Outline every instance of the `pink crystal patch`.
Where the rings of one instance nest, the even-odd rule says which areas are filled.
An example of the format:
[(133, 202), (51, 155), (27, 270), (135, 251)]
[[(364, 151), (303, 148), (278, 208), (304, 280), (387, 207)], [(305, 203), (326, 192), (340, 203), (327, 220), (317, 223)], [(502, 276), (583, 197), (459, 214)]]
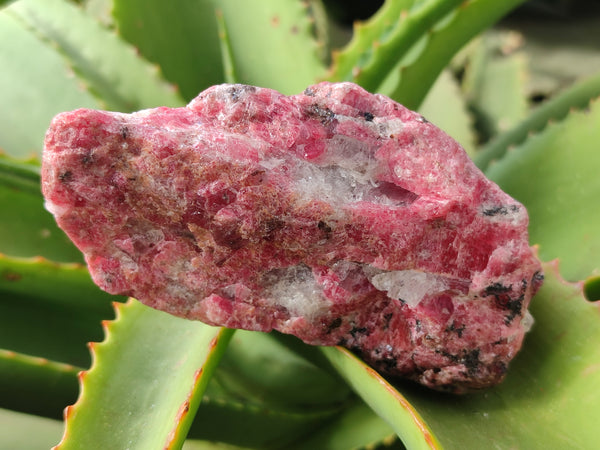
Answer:
[(290, 98), (272, 90), (242, 85), (219, 85), (204, 91), (185, 108), (160, 108), (125, 114), (81, 109), (56, 116), (46, 136), (42, 175), (47, 208), (85, 256), (95, 282), (109, 293), (131, 295), (150, 306), (179, 316), (225, 327), (289, 333), (312, 345), (345, 345), (383, 372), (410, 378), (430, 387), (459, 393), (499, 383), (533, 321), (526, 308), (543, 280), (540, 263), (528, 245), (526, 209), (484, 177), (457, 143), (418, 114), (381, 95), (372, 95), (352, 83), (319, 83)]

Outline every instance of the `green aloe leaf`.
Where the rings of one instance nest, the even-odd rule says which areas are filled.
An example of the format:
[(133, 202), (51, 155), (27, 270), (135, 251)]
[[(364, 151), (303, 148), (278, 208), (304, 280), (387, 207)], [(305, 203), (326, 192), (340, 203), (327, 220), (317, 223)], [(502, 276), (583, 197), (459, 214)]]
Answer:
[(341, 407), (297, 409), (267, 405), (241, 397), (237, 398), (228, 393), (223, 393), (221, 389), (216, 390), (214, 384), (219, 381), (213, 378), (197, 412), (188, 437), (250, 448), (289, 448), (293, 444), (304, 441), (325, 424), (346, 411)]
[(216, 375), (220, 385), (231, 394), (266, 405), (291, 408), (331, 408), (339, 405), (348, 399), (350, 391), (339, 378), (321, 369), (300, 355), (290, 350), (285, 343), (289, 336), (279, 339), (273, 334), (259, 333), (239, 330), (233, 338), (217, 370)]
[(391, 426), (374, 413), (372, 409), (363, 402), (356, 401), (346, 407), (343, 411), (336, 415), (335, 419), (326, 423), (320, 428), (315, 430), (307, 437), (285, 448), (288, 450), (342, 450), (355, 449), (390, 448), (392, 444), (398, 444), (392, 448), (403, 448), (399, 442), (396, 434)]
[(325, 75), (324, 65), (319, 56), (320, 44), (316, 39), (308, 2), (300, 2), (296, 0), (266, 0), (259, 2), (240, 2), (236, 0), (222, 0), (214, 2), (216, 10), (221, 14), (228, 41), (237, 82), (267, 87), (277, 90), (287, 95), (302, 92), (306, 87)]
[(77, 374), (81, 369), (70, 365), (18, 353), (11, 351), (0, 349), (0, 407), (42, 416), (58, 419), (62, 418), (64, 406), (76, 400), (78, 391)]
[(94, 94), (98, 96), (108, 109), (124, 112), (159, 106), (180, 106), (184, 103), (175, 90), (160, 78), (159, 71), (137, 55), (134, 48), (118, 37), (115, 32), (107, 29), (91, 16), (86, 14), (79, 8), (64, 0), (21, 0), (6, 11), (19, 19), (36, 35), (43, 41), (57, 49), (66, 59), (68, 63)]
[[(55, 261), (68, 262), (72, 261), (79, 262), (83, 261), (81, 254), (61, 230), (57, 226), (51, 214), (44, 210), (43, 205), (44, 201), (40, 191), (39, 167), (31, 163), (25, 163), (0, 155), (0, 210), (4, 211), (0, 216), (0, 252), (7, 255), (25, 257), (42, 256)], [(0, 24), (2, 18), (0, 13)]]
[(459, 50), (476, 35), (493, 24), (525, 0), (468, 0), (460, 5), (455, 11), (429, 30), (428, 34), (420, 34), (426, 37), (420, 46), (414, 50), (417, 54), (400, 63), (395, 69), (390, 80), (386, 80), (385, 93), (399, 102), (412, 109), (417, 109), (439, 75)]
[[(59, 112), (75, 109), (79, 107), (98, 108), (103, 106), (82, 84), (80, 80), (73, 76), (72, 70), (59, 53), (45, 42), (41, 41), (22, 21), (14, 16), (10, 11), (17, 3), (0, 10), (0, 41), (11, 45), (0, 45), (0, 103), (0, 148), (10, 155), (23, 158), (35, 154), (41, 154), (43, 139), (51, 118)], [(4, 207), (2, 211), (11, 211)]]
[(497, 387), (483, 392), (464, 396), (453, 396), (436, 393), (408, 385), (402, 387), (403, 394), (425, 419), (446, 449), (485, 448), (585, 448), (596, 448), (598, 436), (597, 428), (598, 406), (600, 402), (600, 312), (598, 304), (587, 302), (583, 296), (581, 284), (568, 284), (559, 276), (558, 262), (544, 264), (546, 282), (532, 302), (531, 310), (536, 322), (526, 338), (523, 348), (510, 367), (505, 381)]
[[(302, 440), (339, 414), (353, 397), (348, 387), (335, 376), (325, 371), (288, 347), (287, 342), (289, 336), (279, 339), (281, 335), (274, 333), (270, 334), (238, 330), (232, 339), (208, 387), (190, 432), (190, 437), (258, 448), (277, 446), (285, 447)], [(305, 346), (298, 340), (297, 345)]]
[(410, 10), (419, 0), (405, 0), (391, 1), (387, 0), (381, 7), (371, 18), (364, 22), (355, 22), (351, 39), (343, 49), (334, 52), (333, 57), (333, 61), (330, 70), (330, 78), (334, 81), (350, 80), (354, 73), (356, 73), (361, 63), (368, 58), (374, 47), (379, 42), (387, 37), (398, 25), (401, 20), (408, 15)]
[[(377, 16), (376, 20), (371, 29), (379, 32), (379, 37), (374, 40), (374, 33), (369, 31), (358, 36), (356, 41), (348, 46), (346, 51), (357, 56), (351, 57), (343, 56), (342, 59), (356, 61), (348, 72), (349, 65), (347, 61), (340, 65), (341, 73), (334, 64), (330, 79), (337, 81), (353, 81), (370, 91), (377, 91), (389, 73), (390, 69), (396, 65), (423, 36), (441, 19), (461, 4), (463, 0), (429, 0), (431, 1), (404, 2), (400, 8), (390, 7), (385, 11), (390, 14), (397, 14), (392, 28), (383, 25), (388, 19), (388, 15)], [(411, 7), (410, 11), (402, 17), (399, 13), (407, 7)], [(361, 36), (370, 41), (368, 45), (359, 41)]]
[(474, 160), (480, 169), (485, 170), (492, 161), (501, 158), (511, 146), (521, 144), (529, 134), (543, 130), (549, 122), (564, 119), (572, 109), (582, 109), (588, 107), (590, 101), (600, 95), (600, 74), (580, 81), (539, 106), (523, 121), (510, 130), (500, 134), (479, 151)]
[(387, 381), (373, 369), (361, 361), (347, 349), (340, 347), (322, 347), (321, 350), (329, 361), (337, 371), (360, 397), (381, 417), (389, 424), (408, 448), (413, 449), (437, 449), (441, 447), (436, 437), (422, 418), (417, 410)]
[(213, 5), (210, 0), (173, 0), (169, 1), (157, 0), (115, 0), (113, 12), (116, 25), (121, 35), (138, 49), (149, 60), (159, 64), (166, 78), (177, 85), (181, 93), (186, 100), (192, 99), (201, 91), (212, 85), (223, 82), (223, 73)]
[(77, 403), (66, 410), (66, 427), (62, 442), (56, 447), (62, 449), (101, 448), (179, 448), (182, 444), (212, 373), (233, 332), (227, 329), (217, 328), (175, 317), (147, 307), (132, 299), (124, 304), (116, 304), (117, 318), (111, 322), (105, 322), (106, 338), (102, 343), (91, 344), (94, 360), (91, 368), (81, 376), (81, 392)]
[(503, 48), (510, 48), (516, 38), (513, 33), (487, 33), (478, 42), (466, 67), (463, 85), (464, 95), (468, 98), (470, 106), (475, 112), (478, 118), (478, 127), (486, 140), (495, 135), (511, 128), (526, 117), (528, 110), (528, 106), (525, 94), (527, 63), (523, 52), (510, 50), (503, 51)]
[(0, 255), (0, 347), (5, 349), (85, 367), (90, 364), (89, 353), (86, 345), (87, 341), (99, 340), (103, 336), (99, 321), (113, 317), (111, 301), (124, 299), (103, 293), (92, 281), (85, 267), (79, 264), (61, 264), (49, 261), (39, 257), (28, 259), (13, 258)]
[(110, 28), (114, 28), (114, 23), (112, 15), (113, 5), (113, 0), (85, 0), (81, 5), (85, 13), (95, 18), (99, 22), (105, 26)]
[(600, 208), (596, 207), (600, 193), (600, 179), (598, 175), (600, 160), (597, 144), (600, 140), (600, 103), (594, 100), (588, 111), (573, 112), (562, 122), (552, 124), (539, 134), (532, 136), (521, 146), (510, 151), (498, 162), (490, 166), (486, 173), (506, 191), (526, 206), (530, 216), (530, 242), (540, 245), (540, 256), (545, 260), (560, 258), (563, 275), (569, 280), (580, 280), (588, 277), (594, 269), (600, 268), (600, 241), (597, 226), (600, 220)]

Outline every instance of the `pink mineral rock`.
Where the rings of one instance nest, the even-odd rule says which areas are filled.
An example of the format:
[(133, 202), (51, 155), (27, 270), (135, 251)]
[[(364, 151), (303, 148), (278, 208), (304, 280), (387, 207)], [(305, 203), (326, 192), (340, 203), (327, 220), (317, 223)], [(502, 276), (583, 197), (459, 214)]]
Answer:
[(95, 282), (107, 292), (133, 296), (150, 306), (179, 316), (225, 327), (290, 333), (310, 344), (347, 346), (384, 373), (407, 377), (433, 388), (459, 392), (491, 386), (503, 378), (510, 360), (515, 356), (532, 321), (526, 307), (543, 280), (540, 263), (528, 245), (526, 209), (484, 177), (457, 143), (418, 114), (381, 95), (372, 95), (352, 83), (319, 83), (290, 98), (272, 90), (242, 85), (219, 85), (204, 91), (185, 108), (159, 108), (127, 114), (82, 109), (60, 114), (53, 121), (46, 137), (42, 173), (47, 208), (84, 254)]

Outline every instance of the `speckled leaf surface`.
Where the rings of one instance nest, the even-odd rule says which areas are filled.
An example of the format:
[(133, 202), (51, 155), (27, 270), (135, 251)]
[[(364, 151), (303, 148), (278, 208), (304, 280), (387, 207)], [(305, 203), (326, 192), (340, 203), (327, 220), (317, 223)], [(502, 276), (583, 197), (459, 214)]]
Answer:
[(66, 410), (66, 427), (63, 439), (57, 448), (64, 449), (99, 448), (179, 448), (183, 442), (207, 384), (233, 331), (174, 317), (147, 307), (132, 299), (124, 304), (116, 304), (117, 319), (105, 323), (106, 338), (103, 342), (91, 344), (93, 363), (90, 370), (80, 375), (81, 389), (77, 403)]
[(597, 206), (600, 193), (600, 178), (597, 171), (600, 166), (600, 153), (597, 148), (600, 137), (600, 102), (594, 101), (588, 111), (573, 112), (562, 122), (552, 124), (539, 134), (531, 137), (521, 146), (510, 151), (497, 163), (491, 165), (486, 174), (501, 186), (506, 192), (520, 201), (527, 207), (530, 217), (530, 242), (540, 245), (540, 256), (545, 260), (560, 258), (562, 275), (569, 280), (580, 280), (589, 276), (594, 269), (600, 268), (600, 239), (598, 229), (600, 210)]
[(486, 448), (510, 449), (555, 448), (595, 448), (598, 441), (597, 417), (600, 400), (600, 312), (598, 304), (589, 302), (583, 297), (580, 284), (569, 284), (563, 281), (558, 273), (558, 262), (545, 265), (546, 282), (532, 302), (531, 311), (536, 321), (534, 327), (526, 339), (522, 350), (510, 367), (506, 380), (500, 386), (484, 392), (461, 397), (438, 394), (407, 385), (400, 387), (401, 391), (429, 424), (445, 449)]

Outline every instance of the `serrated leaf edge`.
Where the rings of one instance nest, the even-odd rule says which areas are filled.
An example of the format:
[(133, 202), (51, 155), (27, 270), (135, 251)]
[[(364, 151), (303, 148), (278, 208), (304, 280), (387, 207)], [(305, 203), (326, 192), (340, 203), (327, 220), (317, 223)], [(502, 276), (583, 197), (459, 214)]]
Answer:
[(570, 114), (591, 107), (592, 103), (600, 97), (600, 73), (575, 84), (545, 102), (532, 111), (527, 118), (510, 130), (499, 135), (490, 142), (475, 156), (474, 161), (481, 170), (486, 170), (493, 162), (502, 158), (509, 149), (522, 145), (531, 136), (543, 132), (550, 124), (566, 120)]

